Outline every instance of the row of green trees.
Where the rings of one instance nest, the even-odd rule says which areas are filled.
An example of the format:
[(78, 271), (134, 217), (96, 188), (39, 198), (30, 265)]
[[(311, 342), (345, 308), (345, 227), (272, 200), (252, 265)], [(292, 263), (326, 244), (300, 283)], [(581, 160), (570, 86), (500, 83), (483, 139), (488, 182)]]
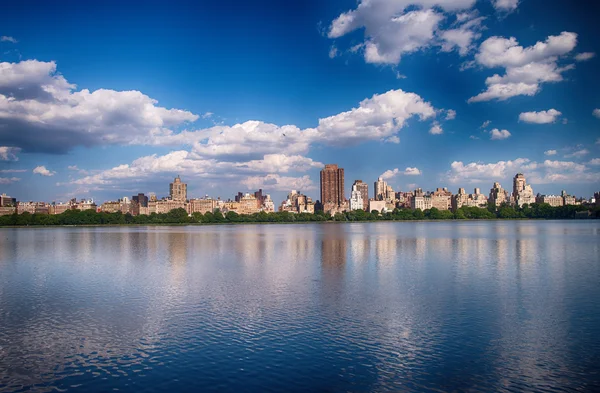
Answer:
[[(381, 214), (375, 211), (370, 213), (360, 210), (338, 213), (331, 217), (323, 212), (295, 214), (287, 212), (266, 213), (262, 212), (249, 215), (240, 215), (234, 212), (223, 214), (219, 211), (204, 213), (193, 213), (190, 217), (184, 209), (176, 209), (164, 214), (156, 214), (133, 216), (129, 214), (96, 212), (92, 210), (83, 211), (71, 210), (58, 215), (22, 213), (5, 216), (0, 216), (0, 226), (14, 226), (89, 225), (150, 224), (188, 224), (211, 223), (233, 223), (254, 222), (259, 223), (345, 221), (351, 222), (384, 220), (393, 221), (418, 220), (484, 219), (570, 219), (578, 217), (578, 212), (585, 212), (590, 209), (585, 206), (570, 206), (552, 207), (547, 204), (531, 204), (521, 208), (504, 205), (496, 210), (473, 207), (462, 207), (455, 212), (443, 211), (433, 208), (425, 211), (405, 209), (396, 209), (392, 212)], [(600, 208), (596, 207), (591, 210), (591, 218), (600, 218)]]

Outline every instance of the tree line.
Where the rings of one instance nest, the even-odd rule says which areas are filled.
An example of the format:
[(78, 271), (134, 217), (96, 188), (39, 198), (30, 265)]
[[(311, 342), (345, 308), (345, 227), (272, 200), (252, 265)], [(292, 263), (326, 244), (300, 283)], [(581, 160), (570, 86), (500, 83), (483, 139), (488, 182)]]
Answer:
[[(502, 205), (498, 209), (471, 207), (464, 206), (453, 212), (434, 208), (426, 210), (396, 209), (392, 212), (382, 213), (375, 211), (369, 213), (362, 210), (349, 211), (331, 216), (323, 212), (297, 214), (288, 212), (279, 212), (271, 213), (261, 212), (248, 215), (241, 215), (232, 211), (225, 214), (218, 210), (213, 212), (188, 214), (185, 209), (179, 208), (163, 214), (155, 214), (134, 216), (130, 214), (98, 212), (91, 210), (80, 211), (76, 210), (70, 210), (58, 215), (38, 214), (25, 213), (0, 216), (0, 226), (44, 226), (77, 225), (178, 224), (251, 223), (313, 222), (336, 221), (356, 222), (367, 221), (446, 220), (477, 219), (571, 219), (581, 217), (581, 212), (590, 211), (589, 207), (578, 205), (572, 205), (557, 207), (553, 207), (547, 204), (533, 204), (520, 207)], [(600, 218), (600, 207), (594, 207), (590, 212), (590, 218)], [(587, 213), (582, 215), (587, 218)]]

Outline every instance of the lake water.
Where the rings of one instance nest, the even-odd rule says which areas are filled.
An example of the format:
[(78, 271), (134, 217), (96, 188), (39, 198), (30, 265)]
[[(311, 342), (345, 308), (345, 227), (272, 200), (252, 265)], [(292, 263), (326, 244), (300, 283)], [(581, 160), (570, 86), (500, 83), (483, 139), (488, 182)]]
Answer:
[(0, 392), (33, 391), (127, 392), (190, 391), (244, 392), (451, 391), (592, 391), (600, 388), (600, 221), (495, 221), (487, 222), (439, 222), (173, 227), (137, 227), (0, 229)]

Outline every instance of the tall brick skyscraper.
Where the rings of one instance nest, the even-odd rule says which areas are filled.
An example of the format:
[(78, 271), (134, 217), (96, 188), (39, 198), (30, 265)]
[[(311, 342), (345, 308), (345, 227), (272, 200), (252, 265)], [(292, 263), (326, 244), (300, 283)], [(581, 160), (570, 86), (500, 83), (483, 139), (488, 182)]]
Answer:
[(345, 201), (344, 192), (344, 169), (339, 167), (335, 164), (327, 164), (323, 170), (321, 170), (320, 175), (321, 203), (324, 207), (327, 204), (338, 206)]

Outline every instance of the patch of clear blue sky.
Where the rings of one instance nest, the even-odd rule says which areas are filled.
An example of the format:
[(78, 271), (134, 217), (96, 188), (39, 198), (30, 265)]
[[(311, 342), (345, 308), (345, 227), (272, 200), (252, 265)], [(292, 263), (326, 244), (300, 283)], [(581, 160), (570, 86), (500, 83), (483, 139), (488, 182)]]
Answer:
[[(446, 182), (443, 174), (454, 160), (493, 162), (523, 157), (539, 161), (544, 160), (543, 151), (582, 144), (599, 156), (598, 147), (592, 144), (600, 135), (600, 122), (591, 116), (591, 111), (600, 105), (600, 87), (596, 62), (576, 63), (576, 70), (565, 72), (566, 82), (542, 85), (542, 92), (532, 97), (516, 97), (505, 102), (467, 103), (467, 99), (483, 90), (485, 78), (503, 70), (459, 70), (460, 63), (473, 57), (462, 58), (456, 53), (440, 53), (434, 49), (404, 56), (397, 70), (408, 78), (398, 80), (391, 68), (364, 63), (362, 56), (346, 54), (330, 60), (328, 53), (333, 41), (324, 36), (323, 31), (336, 16), (356, 6), (356, 0), (325, 1), (307, 0), (303, 1), (246, 1), (96, 2), (67, 1), (63, 2), (27, 1), (4, 4), (0, 16), (0, 35), (12, 35), (20, 41), (17, 45), (2, 44), (1, 61), (16, 61), (19, 53), (23, 59), (55, 60), (61, 73), (79, 88), (95, 89), (138, 90), (159, 101), (161, 106), (190, 110), (195, 113), (213, 112), (227, 124), (252, 120), (309, 127), (316, 127), (318, 119), (348, 110), (374, 94), (400, 88), (418, 94), (438, 108), (455, 109), (458, 114), (456, 120), (444, 123), (444, 134), (436, 137), (428, 134), (430, 124), (413, 121), (400, 133), (401, 144), (368, 143), (348, 148), (314, 147), (307, 156), (322, 162), (335, 162), (346, 168), (347, 191), (353, 179), (360, 178), (371, 184), (386, 169), (416, 166), (424, 171), (421, 177), (396, 179), (391, 184), (404, 190), (409, 182), (429, 189), (439, 186), (457, 187)], [(514, 36), (524, 47), (566, 30), (578, 33), (576, 52), (590, 51), (599, 52), (597, 19), (599, 8), (593, 2), (524, 0), (516, 12), (503, 18), (497, 18), (487, 0), (479, 0), (478, 7), (488, 18), (482, 40), (493, 35)], [(87, 169), (104, 169), (131, 161), (143, 155), (169, 152), (168, 148), (144, 147), (109, 147), (91, 149), (79, 148), (64, 156), (23, 154), (19, 163), (1, 163), (2, 167), (31, 167), (44, 164), (59, 172), (54, 178), (35, 178), (36, 184), (26, 184), (30, 174), (18, 174), (25, 180), (6, 187), (15, 194), (55, 196), (49, 185), (68, 179), (67, 166), (76, 164)], [(545, 110), (556, 108), (569, 120), (569, 124), (531, 125), (517, 122), (518, 114), (523, 111)], [(504, 141), (492, 141), (478, 129), (485, 120), (492, 120), (492, 126), (509, 130), (513, 137)], [(237, 191), (229, 188), (205, 189), (200, 183), (189, 188), (197, 194), (214, 193), (227, 197)], [(363, 30), (334, 41), (341, 50), (361, 41)], [(588, 196), (598, 185), (569, 185), (573, 192)], [(536, 186), (536, 192), (559, 192), (555, 185)], [(115, 191), (97, 195), (101, 198), (117, 197), (123, 193)], [(193, 127), (210, 126), (210, 121), (200, 120)], [(308, 172), (318, 184), (318, 170)], [(166, 194), (166, 184), (163, 189), (141, 189)], [(470, 140), (469, 135), (478, 135), (480, 140)]]

